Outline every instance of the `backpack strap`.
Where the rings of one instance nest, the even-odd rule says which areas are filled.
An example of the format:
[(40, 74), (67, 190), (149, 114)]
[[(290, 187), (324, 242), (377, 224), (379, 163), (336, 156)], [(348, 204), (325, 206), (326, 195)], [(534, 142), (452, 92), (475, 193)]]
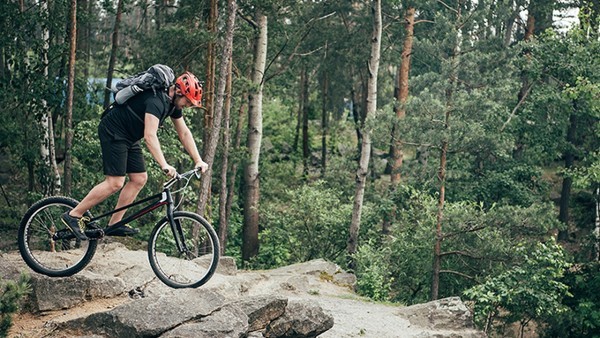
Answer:
[[(101, 120), (107, 115), (110, 110), (116, 106), (124, 106), (128, 112), (132, 114), (135, 118), (143, 124), (144, 120), (133, 110), (127, 102), (123, 104), (116, 104), (114, 101), (109, 107), (104, 110), (101, 116)], [(160, 119), (159, 120), (159, 127), (162, 126), (163, 122), (165, 121), (167, 117), (171, 116), (175, 109), (175, 108), (174, 104), (173, 107), (169, 110), (168, 110), (166, 114), (162, 114)], [(169, 104), (165, 98), (166, 94), (163, 93), (163, 98), (166, 106)]]

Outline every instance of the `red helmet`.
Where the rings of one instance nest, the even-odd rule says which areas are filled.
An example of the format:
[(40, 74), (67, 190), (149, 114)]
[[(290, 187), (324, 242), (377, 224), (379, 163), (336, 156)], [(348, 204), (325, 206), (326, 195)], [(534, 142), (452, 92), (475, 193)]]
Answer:
[(189, 99), (192, 104), (197, 107), (201, 107), (202, 91), (202, 85), (196, 76), (189, 72), (186, 72), (179, 76), (176, 81), (176, 84), (184, 96)]

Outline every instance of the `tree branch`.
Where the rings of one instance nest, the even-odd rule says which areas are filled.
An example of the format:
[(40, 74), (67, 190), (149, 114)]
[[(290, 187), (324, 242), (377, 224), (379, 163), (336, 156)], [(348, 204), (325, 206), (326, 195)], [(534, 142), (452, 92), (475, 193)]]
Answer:
[(246, 16), (241, 10), (238, 10), (237, 13), (240, 17), (241, 18), (251, 25), (254, 29), (256, 29), (258, 28), (258, 24), (251, 19), (251, 18)]
[(440, 257), (454, 255), (458, 255), (467, 257), (475, 259), (482, 259), (485, 257), (477, 256), (465, 251), (450, 251), (448, 252), (444, 252), (440, 254)]
[(452, 8), (448, 5), (442, 1), (441, 0), (437, 0), (437, 2), (441, 4), (448, 9), (458, 14), (458, 11), (456, 9)]
[(474, 232), (485, 229), (488, 226), (477, 226), (479, 227), (475, 227), (452, 233), (446, 234), (442, 236), (442, 239), (444, 239), (467, 233), (472, 232)]
[(509, 117), (505, 123), (503, 125), (500, 130), (500, 132), (503, 132), (506, 127), (510, 122), (513, 117), (515, 116), (517, 111), (520, 107), (525, 101), (525, 100), (528, 96), (532, 88), (534, 83), (533, 83), (529, 85), (529, 86), (526, 90), (526, 91), (517, 104), (512, 111)]
[(477, 280), (473, 277), (463, 273), (457, 271), (449, 270), (440, 270), (440, 273), (447, 273), (457, 275), (465, 278), (469, 280), (475, 281)]
[[(314, 22), (326, 19), (327, 18), (336, 14), (335, 11), (320, 17), (310, 19), (303, 27), (309, 26), (295, 46), (293, 51), (287, 59), (285, 64), (278, 70), (270, 76), (265, 78), (263, 82), (266, 82), (274, 77), (279, 75), (283, 73), (289, 66), (294, 57), (298, 55), (302, 56), (304, 54), (296, 53), (302, 43), (314, 27)], [(275, 56), (271, 60), (265, 69), (265, 74), (270, 67), (281, 54), (288, 44), (289, 39), (286, 39), (286, 41), (282, 47)], [(317, 51), (313, 51), (305, 55), (308, 55)]]

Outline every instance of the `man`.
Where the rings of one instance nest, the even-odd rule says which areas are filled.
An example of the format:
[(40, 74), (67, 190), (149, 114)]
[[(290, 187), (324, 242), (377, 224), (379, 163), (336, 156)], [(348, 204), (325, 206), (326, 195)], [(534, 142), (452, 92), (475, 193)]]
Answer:
[[(101, 143), (105, 180), (94, 187), (74, 209), (62, 215), (62, 220), (79, 240), (88, 240), (83, 230), (85, 226), (85, 218), (82, 218), (86, 211), (103, 201), (122, 188), (115, 210), (132, 203), (147, 181), (147, 175), (140, 140), (143, 138), (150, 153), (166, 174), (170, 177), (176, 176), (176, 169), (167, 162), (163, 154), (157, 135), (157, 130), (167, 116), (170, 116), (180, 141), (198, 168), (204, 173), (208, 168), (208, 164), (201, 159), (194, 139), (183, 118), (182, 108), (201, 107), (202, 87), (195, 75), (185, 71), (165, 93), (147, 90), (129, 99), (126, 104), (113, 106), (102, 119), (98, 128), (98, 133)], [(114, 236), (126, 236), (135, 234), (140, 231), (127, 225), (111, 226), (123, 219), (126, 209), (112, 215), (105, 233)], [(125, 175), (130, 179), (125, 185)]]

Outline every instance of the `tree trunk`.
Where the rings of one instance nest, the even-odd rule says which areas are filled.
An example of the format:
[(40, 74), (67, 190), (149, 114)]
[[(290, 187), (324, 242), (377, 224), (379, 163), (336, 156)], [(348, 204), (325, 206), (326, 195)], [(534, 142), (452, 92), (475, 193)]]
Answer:
[(321, 175), (324, 176), (326, 172), (327, 162), (327, 139), (328, 135), (329, 123), (328, 104), (329, 78), (327, 72), (324, 72), (323, 76), (322, 93), (322, 113), (321, 126), (322, 132), (321, 141)]
[[(437, 300), (439, 294), (441, 263), (441, 246), (443, 239), (443, 233), (442, 229), (444, 213), (445, 197), (445, 189), (447, 165), (447, 158), (450, 140), (448, 134), (443, 132), (441, 143), (440, 164), (438, 172), (438, 177), (440, 184), (438, 206), (436, 218), (436, 231), (434, 249), (432, 273), (431, 296), (431, 300)], [(456, 30), (457, 38), (450, 61), (450, 75), (446, 92), (446, 106), (444, 126), (446, 132), (449, 132), (450, 128), (449, 120), (453, 109), (453, 98), (458, 80), (459, 69), (459, 56), (461, 51), (462, 33), (460, 28), (462, 24), (461, 21), (461, 1), (459, 1), (456, 10)]]
[(394, 109), (397, 121), (393, 126), (390, 154), (391, 174), (391, 181), (393, 186), (398, 185), (401, 179), (400, 170), (403, 160), (403, 154), (402, 143), (398, 128), (398, 121), (404, 118), (406, 113), (405, 106), (408, 98), (409, 90), (408, 84), (410, 69), (410, 62), (412, 51), (414, 27), (415, 7), (409, 7), (406, 11), (404, 24), (405, 34), (401, 59), (402, 59), (400, 67), (398, 68), (396, 98), (397, 103)]
[(600, 261), (600, 186), (595, 189), (595, 216), (594, 229), (593, 233), (595, 242), (594, 241), (594, 246), (593, 261)]
[[(351, 256), (357, 252), (361, 218), (366, 181), (370, 158), (371, 146), (371, 132), (366, 128), (364, 123), (362, 123), (363, 130), (361, 152), (356, 178), (356, 186), (352, 216), (352, 219), (349, 230), (349, 237), (347, 245), (348, 254)], [(381, 0), (372, 0), (373, 30), (371, 38), (371, 52), (370, 59), (368, 63), (368, 71), (369, 75), (367, 87), (367, 92), (365, 118), (375, 113), (377, 106), (377, 83), (380, 55), (382, 27), (381, 12)], [(355, 268), (354, 262), (351, 258), (350, 264), (350, 268)]]
[(106, 109), (110, 106), (110, 97), (111, 91), (108, 89), (112, 87), (112, 81), (116, 60), (116, 56), (119, 45), (119, 29), (121, 21), (124, 3), (124, 0), (118, 0), (117, 9), (114, 26), (112, 36), (112, 45), (109, 62), (107, 73), (106, 87), (105, 91), (103, 108)]
[(309, 106), (308, 102), (309, 90), (308, 71), (306, 65), (301, 72), (303, 72), (302, 76), (303, 80), (301, 85), (302, 87), (302, 97), (303, 101), (302, 108), (302, 147), (303, 169), (303, 176), (308, 179), (310, 158), (309, 137), (308, 129), (309, 121)]
[(257, 24), (257, 35), (255, 39), (254, 62), (252, 74), (252, 82), (254, 85), (249, 95), (248, 129), (247, 142), (247, 149), (249, 157), (244, 169), (244, 190), (245, 194), (244, 203), (244, 217), (243, 234), (242, 257), (243, 261), (247, 261), (258, 254), (259, 246), (258, 238), (259, 226), (259, 214), (258, 212), (260, 192), (259, 185), (259, 164), (260, 150), (262, 139), (262, 104), (264, 71), (266, 66), (267, 40), (267, 17), (257, 8), (255, 16), (255, 21)]
[[(448, 141), (443, 141), (442, 146), (440, 160), (440, 166), (438, 174), (438, 178), (440, 182), (439, 198), (438, 203), (438, 209), (436, 219), (436, 232), (434, 248), (433, 270), (433, 274), (431, 292), (431, 300), (437, 300), (439, 291), (439, 278), (441, 267), (441, 252), (442, 232), (443, 212), (445, 201), (446, 166), (447, 162)], [(448, 120), (449, 114), (448, 110), (446, 114), (447, 116), (446, 121)]]
[(221, 255), (224, 255), (227, 241), (228, 217), (227, 211), (228, 191), (228, 182), (229, 160), (231, 132), (230, 127), (230, 119), (232, 84), (232, 61), (230, 57), (228, 68), (228, 72), (226, 90), (226, 96), (223, 119), (224, 123), (223, 134), (223, 147), (221, 177), (221, 181), (219, 201), (219, 218), (218, 235), (220, 243)]
[(84, 78), (87, 79), (89, 76), (89, 71), (91, 48), (91, 42), (90, 34), (91, 29), (90, 10), (90, 5), (91, 1), (87, 0), (78, 0), (78, 9), (79, 13), (84, 13), (83, 15), (88, 18), (86, 20), (77, 23), (77, 39), (76, 43), (77, 53), (79, 57), (79, 60), (82, 60), (81, 64)]
[(207, 54), (206, 69), (206, 77), (204, 87), (204, 105), (205, 111), (202, 115), (204, 120), (203, 137), (203, 154), (207, 153), (214, 123), (215, 107), (215, 90), (217, 54), (217, 47), (216, 38), (218, 34), (217, 28), (218, 12), (217, 0), (210, 0), (210, 11), (207, 25), (207, 29), (210, 37), (208, 41), (206, 50)]
[[(248, 94), (244, 93), (240, 100), (240, 106), (238, 110), (238, 118), (237, 122), (235, 139), (233, 149), (237, 151), (240, 149), (241, 143), (242, 134), (244, 122), (245, 110), (245, 103), (248, 102)], [(228, 194), (226, 209), (226, 219), (228, 223), (229, 223), (233, 201), (236, 185), (236, 178), (238, 170), (238, 160), (235, 160), (232, 165), (230, 177), (229, 181)]]
[(297, 149), (300, 137), (300, 133), (303, 119), (304, 106), (306, 101), (305, 98), (306, 90), (305, 92), (306, 75), (305, 66), (303, 65), (300, 73), (299, 90), (298, 94), (299, 96), (298, 104), (299, 104), (297, 113), (296, 118), (296, 124), (294, 140), (292, 150), (293, 148), (294, 153)]
[[(52, 112), (48, 109), (46, 99), (41, 100), (43, 112), (41, 120), (41, 124), (43, 136), (40, 151), (43, 162), (48, 170), (46, 177), (42, 177), (42, 182), (44, 195), (58, 194), (61, 190), (61, 179), (56, 160), (56, 155)], [(43, 48), (42, 51), (43, 77), (48, 79), (49, 75), (49, 65), (48, 54), (50, 46), (50, 33), (48, 28), (44, 24), (42, 31)], [(40, 7), (43, 23), (48, 22), (49, 18), (48, 0), (40, 0)]]
[(68, 78), (67, 101), (67, 108), (65, 122), (66, 133), (65, 148), (64, 177), (64, 191), (65, 195), (70, 196), (72, 187), (72, 159), (71, 152), (73, 137), (73, 128), (72, 124), (74, 91), (75, 74), (77, 25), (77, 0), (71, 0), (70, 27), (69, 38), (70, 36), (70, 48), (69, 61)]
[[(573, 178), (566, 174), (563, 179), (559, 207), (559, 219), (567, 228), (567, 229), (559, 231), (558, 240), (567, 241), (569, 238), (568, 226), (569, 222), (569, 211), (570, 197)], [(577, 119), (575, 113), (572, 113), (570, 117), (570, 124), (567, 133), (567, 149), (564, 154), (565, 166), (566, 171), (571, 170), (574, 164), (575, 157), (574, 152), (575, 146), (575, 139)], [(573, 104), (575, 110), (577, 109), (575, 101)]]
[(360, 153), (362, 142), (362, 137), (363, 137), (361, 129), (361, 122), (360, 103), (358, 100), (358, 95), (354, 87), (351, 88), (352, 111), (353, 120), (355, 124), (356, 135), (359, 147), (358, 148), (358, 153)]
[(212, 176), (212, 164), (214, 160), (218, 143), (222, 120), (224, 102), (229, 70), (229, 65), (232, 55), (233, 35), (235, 23), (235, 19), (237, 8), (236, 0), (228, 0), (228, 17), (226, 29), (226, 35), (223, 48), (221, 61), (219, 67), (219, 81), (217, 91), (218, 91), (216, 101), (213, 124), (208, 142), (207, 141), (206, 151), (203, 157), (205, 162), (209, 163), (209, 168), (203, 175), (201, 181), (201, 189), (197, 209), (197, 213), (201, 215), (205, 215), (206, 211), (207, 202), (210, 195), (210, 187)]

